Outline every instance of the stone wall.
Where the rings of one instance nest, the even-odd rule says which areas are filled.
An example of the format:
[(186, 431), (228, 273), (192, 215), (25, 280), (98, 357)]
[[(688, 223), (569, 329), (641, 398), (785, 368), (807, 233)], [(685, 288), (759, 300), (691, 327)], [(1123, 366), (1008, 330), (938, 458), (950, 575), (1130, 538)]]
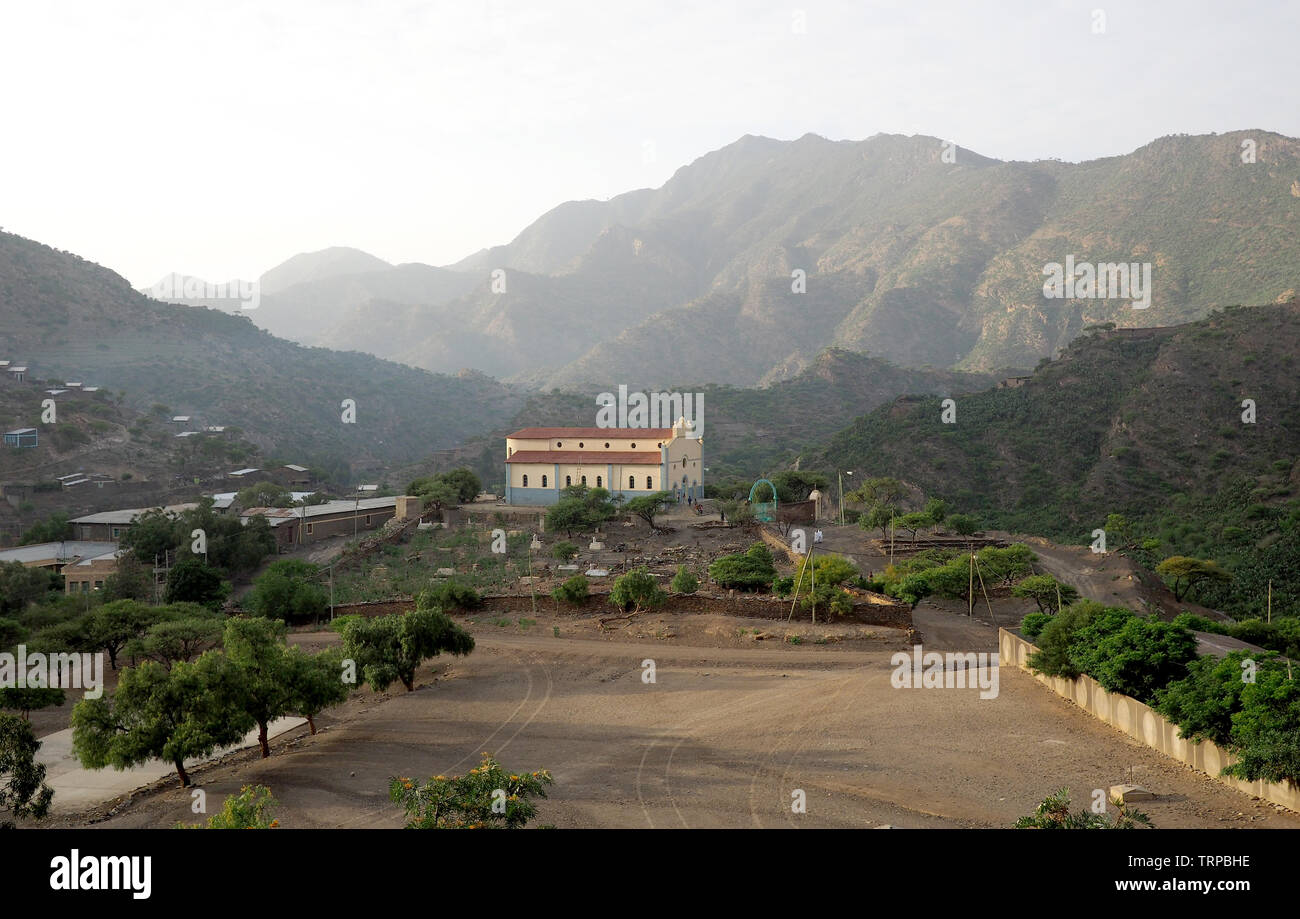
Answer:
[[(679, 614), (708, 613), (778, 620), (784, 620), (790, 615), (791, 603), (766, 595), (759, 596), (737, 593), (729, 596), (672, 595), (659, 611)], [(887, 626), (906, 630), (912, 627), (910, 605), (892, 601), (888, 603), (864, 602), (857, 597), (852, 613), (835, 621)], [(614, 612), (606, 592), (593, 593), (581, 604), (559, 604), (547, 593), (538, 592), (536, 599), (538, 611), (553, 612), (557, 611), (590, 614)], [(415, 607), (415, 599), (393, 599), (376, 602), (335, 605), (335, 616), (354, 614), (378, 616), (405, 612)], [(530, 594), (485, 596), (482, 607), (475, 613), (526, 614), (532, 612), (533, 602)], [(792, 621), (811, 621), (811, 613), (797, 606)], [(818, 621), (825, 622), (824, 614)]]
[(1014, 664), (1063, 697), (1071, 700), (1081, 708), (1139, 741), (1226, 784), (1246, 793), (1300, 813), (1300, 789), (1292, 785), (1257, 781), (1252, 782), (1219, 775), (1220, 769), (1235, 762), (1235, 757), (1211, 741), (1192, 742), (1179, 737), (1179, 729), (1150, 707), (1128, 696), (1108, 691), (1086, 674), (1072, 680), (1035, 673), (1028, 670), (1027, 657), (1038, 648), (1007, 629), (999, 629), (1000, 664)]

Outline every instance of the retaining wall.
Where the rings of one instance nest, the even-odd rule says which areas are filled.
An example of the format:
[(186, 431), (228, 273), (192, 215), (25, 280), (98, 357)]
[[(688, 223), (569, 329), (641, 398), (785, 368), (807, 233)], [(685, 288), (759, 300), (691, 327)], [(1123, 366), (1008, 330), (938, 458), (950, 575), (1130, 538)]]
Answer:
[(1025, 661), (1038, 647), (1006, 629), (999, 629), (999, 664), (1014, 664), (1081, 708), (1139, 741), (1226, 784), (1246, 793), (1300, 813), (1300, 789), (1292, 785), (1258, 781), (1253, 782), (1219, 775), (1220, 770), (1236, 761), (1235, 757), (1209, 740), (1194, 742), (1179, 737), (1179, 728), (1150, 707), (1128, 696), (1108, 691), (1087, 674), (1073, 680), (1031, 672)]
[[(731, 596), (671, 595), (659, 612), (690, 614), (709, 613), (778, 620), (785, 620), (790, 614), (791, 603), (769, 596), (756, 596), (737, 593)], [(855, 602), (853, 611), (845, 617), (836, 617), (834, 621), (887, 626), (906, 630), (912, 627), (910, 605), (900, 603)], [(539, 591), (536, 601), (539, 611), (584, 613), (613, 612), (607, 593), (593, 593), (581, 604), (558, 604), (550, 595)], [(370, 617), (405, 612), (415, 607), (415, 599), (392, 599), (378, 602), (335, 605), (334, 610), (336, 616), (359, 614)], [(524, 614), (532, 612), (533, 600), (530, 594), (485, 596), (481, 607), (474, 612)], [(811, 621), (811, 613), (797, 606), (792, 621)], [(827, 622), (823, 614), (818, 621)]]

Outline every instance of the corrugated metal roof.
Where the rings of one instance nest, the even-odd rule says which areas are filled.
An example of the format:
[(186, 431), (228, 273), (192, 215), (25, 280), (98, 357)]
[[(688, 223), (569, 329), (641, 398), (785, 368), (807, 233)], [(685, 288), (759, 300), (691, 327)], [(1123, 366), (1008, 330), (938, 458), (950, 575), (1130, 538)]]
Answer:
[(661, 454), (657, 452), (643, 451), (615, 451), (517, 450), (507, 459), (507, 463), (532, 463), (543, 464), (552, 463), (600, 466), (605, 464), (659, 466), (661, 462)]
[[(120, 525), (129, 524), (138, 516), (149, 510), (154, 510), (159, 508), (132, 508), (95, 513), (72, 519), (70, 522), (74, 524), (116, 524)], [(185, 504), (172, 505), (161, 508), (165, 512), (177, 513), (197, 507), (197, 503), (183, 503)]]
[(13, 562), (34, 563), (102, 556), (116, 551), (118, 547), (115, 543), (107, 542), (79, 541), (69, 540), (62, 542), (53, 542), (19, 547), (0, 551), (0, 562)]

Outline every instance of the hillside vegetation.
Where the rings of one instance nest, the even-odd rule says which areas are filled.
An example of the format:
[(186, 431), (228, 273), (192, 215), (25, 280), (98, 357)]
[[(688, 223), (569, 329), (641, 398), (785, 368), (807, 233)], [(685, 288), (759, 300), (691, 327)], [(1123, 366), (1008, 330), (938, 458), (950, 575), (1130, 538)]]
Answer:
[[(1167, 329), (1098, 331), (1079, 337), (1058, 360), (1043, 365), (1022, 387), (994, 389), (955, 399), (956, 423), (944, 424), (939, 397), (908, 396), (861, 417), (822, 447), (801, 457), (804, 468), (855, 468), (863, 475), (887, 475), (904, 479), (999, 528), (1039, 534), (1074, 543), (1090, 543), (1093, 529), (1107, 527), (1110, 514), (1126, 518), (1128, 524), (1108, 534), (1108, 548), (1130, 546), (1152, 563), (1168, 555), (1214, 557), (1236, 575), (1233, 583), (1206, 588), (1197, 601), (1235, 611), (1262, 611), (1269, 578), (1274, 580), (1274, 607), (1300, 611), (1300, 390), (1296, 342), (1300, 340), (1300, 301), (1278, 306), (1224, 309), (1203, 320)], [(1256, 421), (1243, 423), (1243, 400), (1254, 400)]]

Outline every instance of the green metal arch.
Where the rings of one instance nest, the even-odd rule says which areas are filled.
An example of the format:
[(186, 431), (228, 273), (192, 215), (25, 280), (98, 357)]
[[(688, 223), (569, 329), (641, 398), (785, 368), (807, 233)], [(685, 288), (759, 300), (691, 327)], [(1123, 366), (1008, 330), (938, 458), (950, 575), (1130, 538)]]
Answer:
[[(777, 490), (772, 482), (764, 478), (759, 478), (750, 489), (749, 501), (754, 511), (755, 519), (765, 522), (771, 522), (775, 517), (775, 513), (778, 505)], [(762, 484), (766, 484), (771, 490), (772, 498), (771, 502), (755, 502), (756, 489)]]

